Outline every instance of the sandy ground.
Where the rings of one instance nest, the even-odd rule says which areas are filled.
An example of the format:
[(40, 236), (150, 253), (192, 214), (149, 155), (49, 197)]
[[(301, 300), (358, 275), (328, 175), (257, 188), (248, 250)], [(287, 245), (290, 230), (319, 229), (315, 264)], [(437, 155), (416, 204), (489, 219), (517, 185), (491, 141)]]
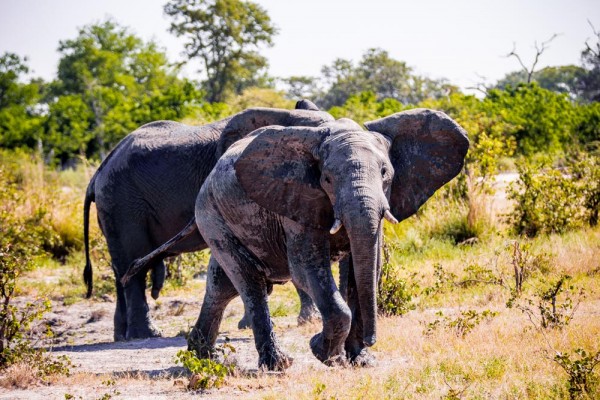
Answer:
[[(73, 364), (72, 376), (59, 379), (50, 385), (38, 385), (25, 390), (0, 388), (0, 399), (65, 399), (65, 394), (73, 395), (75, 399), (97, 399), (107, 394), (119, 399), (134, 398), (154, 399), (191, 398), (199, 395), (185, 391), (184, 384), (187, 380), (182, 367), (176, 365), (174, 358), (178, 350), (186, 348), (186, 340), (180, 332), (188, 331), (195, 321), (201, 305), (201, 300), (163, 297), (156, 301), (149, 299), (155, 323), (163, 331), (163, 337), (125, 342), (113, 342), (113, 316), (115, 304), (111, 296), (105, 296), (105, 302), (83, 300), (69, 306), (54, 302), (53, 311), (44, 317), (52, 326), (55, 335), (49, 348), (54, 356), (67, 355)], [(289, 371), (302, 370), (322, 370), (327, 368), (312, 356), (308, 344), (311, 336), (320, 331), (320, 324), (316, 323), (301, 327), (297, 327), (296, 316), (274, 317), (276, 329), (281, 346), (294, 358), (294, 364)], [(251, 377), (266, 373), (257, 370), (258, 358), (251, 330), (237, 330), (237, 324), (243, 313), (241, 301), (237, 298), (228, 307), (220, 330), (219, 344), (227, 340), (237, 351), (232, 355), (242, 374)], [(223, 398), (256, 396), (231, 387), (205, 393), (211, 398)], [(113, 387), (101, 382), (115, 379), (119, 382)]]

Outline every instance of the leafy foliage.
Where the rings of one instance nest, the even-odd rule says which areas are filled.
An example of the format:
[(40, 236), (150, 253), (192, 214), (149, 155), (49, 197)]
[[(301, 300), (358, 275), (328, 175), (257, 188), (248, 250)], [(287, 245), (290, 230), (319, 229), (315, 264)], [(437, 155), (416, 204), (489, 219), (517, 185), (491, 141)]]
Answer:
[(544, 89), (534, 83), (529, 85), (523, 84), (503, 91), (491, 90), (486, 99), (492, 109), (506, 122), (516, 127), (513, 133), (519, 153), (526, 155), (531, 155), (537, 152), (559, 152), (574, 140), (573, 132), (576, 113), (576, 106), (568, 99), (567, 95), (554, 92)]
[(517, 165), (519, 173), (519, 179), (516, 186), (510, 187), (509, 196), (516, 203), (514, 211), (507, 217), (516, 233), (532, 237), (542, 233), (559, 233), (582, 226), (586, 222), (592, 225), (597, 223), (600, 204), (600, 191), (599, 187), (600, 163), (597, 156), (581, 155), (580, 161), (573, 161), (562, 170), (547, 168), (541, 169), (545, 164), (537, 165), (533, 162), (523, 161)]
[(558, 352), (553, 359), (568, 375), (568, 388), (570, 399), (593, 398), (600, 394), (600, 382), (598, 377), (594, 372), (595, 367), (600, 363), (600, 351), (593, 353), (588, 352), (583, 349), (579, 348), (574, 351), (577, 358), (572, 359), (573, 354)]
[(379, 314), (387, 316), (400, 316), (405, 314), (414, 309), (413, 296), (415, 295), (416, 283), (409, 284), (406, 280), (399, 277), (397, 269), (392, 266), (390, 262), (388, 246), (384, 245), (384, 261), (382, 265), (382, 270), (378, 285), (377, 298), (378, 310)]
[(25, 83), (20, 82), (29, 71), (25, 59), (21, 59), (18, 55), (11, 53), (6, 53), (0, 57), (0, 147), (6, 148), (33, 147), (37, 144), (42, 119), (39, 108), (34, 107), (41, 97), (42, 85), (38, 80)]
[(165, 5), (164, 12), (175, 20), (171, 23), (170, 31), (179, 37), (183, 37), (187, 40), (185, 44), (186, 54), (190, 60), (198, 58), (202, 63), (206, 77), (202, 84), (209, 102), (223, 102), (230, 94), (238, 94), (250, 86), (260, 86), (266, 84), (266, 77), (260, 73), (267, 67), (267, 60), (257, 52), (262, 45), (271, 45), (273, 37), (277, 31), (265, 10), (259, 5), (250, 1), (228, 0), (201, 0), (197, 1), (181, 0), (173, 0)]
[(592, 44), (590, 44), (586, 41), (584, 50), (582, 51), (581, 56), (583, 67), (586, 68), (587, 72), (582, 79), (583, 94), (585, 99), (591, 102), (596, 102), (600, 101), (600, 31), (597, 31), (592, 25), (592, 29), (594, 33), (596, 42)]
[(46, 213), (42, 205), (30, 205), (33, 209), (31, 214), (22, 214), (18, 212), (27, 200), (19, 190), (17, 180), (5, 166), (0, 166), (0, 196), (0, 369), (24, 360), (36, 366), (38, 376), (43, 377), (56, 373), (69, 373), (69, 361), (65, 358), (54, 360), (45, 355), (44, 349), (34, 347), (28, 336), (28, 331), (35, 322), (51, 309), (49, 300), (30, 302), (20, 306), (14, 304), (18, 279), (26, 271), (32, 268), (36, 257), (44, 254), (44, 229)]
[[(565, 66), (547, 67), (534, 72), (531, 77), (531, 81), (536, 83), (542, 88), (559, 93), (564, 93), (574, 100), (578, 100), (583, 98), (582, 87), (582, 81), (587, 71), (582, 67), (571, 65)], [(516, 87), (521, 84), (527, 83), (527, 72), (522, 70), (509, 73), (503, 78), (496, 83), (496, 88), (505, 90), (510, 87)]]
[(357, 66), (353, 65), (352, 61), (344, 59), (337, 59), (329, 66), (323, 66), (322, 73), (328, 89), (324, 95), (317, 100), (324, 108), (342, 105), (352, 96), (361, 92), (373, 92), (378, 102), (387, 99), (392, 99), (403, 104), (415, 104), (427, 98), (438, 98), (456, 89), (442, 80), (437, 81), (413, 74), (412, 69), (405, 62), (396, 60), (390, 57), (386, 50), (375, 48), (371, 48), (364, 53)]
[(76, 154), (92, 155), (99, 154), (102, 158), (108, 149), (114, 146), (120, 139), (143, 123), (161, 119), (180, 119), (189, 112), (189, 106), (199, 98), (199, 93), (189, 81), (181, 80), (176, 76), (177, 70), (168, 66), (166, 55), (152, 42), (146, 43), (110, 19), (102, 23), (86, 26), (80, 30), (78, 37), (60, 42), (59, 50), (62, 56), (59, 63), (58, 79), (50, 84), (49, 111), (45, 126), (44, 146), (63, 162)]
[(487, 310), (480, 312), (473, 310), (469, 310), (465, 311), (461, 311), (457, 317), (453, 318), (444, 316), (443, 312), (441, 311), (436, 312), (436, 316), (441, 317), (426, 325), (425, 335), (431, 335), (436, 330), (441, 327), (456, 334), (456, 336), (463, 338), (482, 322), (489, 321), (498, 315), (498, 312)]
[[(537, 329), (561, 329), (568, 325), (572, 319), (584, 294), (583, 289), (576, 293), (574, 285), (570, 285), (565, 288), (565, 283), (572, 278), (567, 275), (562, 275), (556, 282), (552, 282), (545, 288), (539, 290), (535, 294), (533, 298), (529, 297), (525, 298), (520, 301), (513, 300), (507, 304), (511, 307), (513, 306), (523, 312)], [(571, 297), (574, 293), (577, 297), (575, 299)]]
[[(188, 386), (189, 390), (205, 390), (213, 388), (219, 388), (224, 384), (226, 376), (232, 373), (234, 369), (234, 365), (227, 365), (211, 359), (198, 358), (194, 351), (180, 350), (176, 356), (175, 361), (183, 366), (192, 373)], [(231, 345), (226, 348), (230, 351), (235, 351)]]

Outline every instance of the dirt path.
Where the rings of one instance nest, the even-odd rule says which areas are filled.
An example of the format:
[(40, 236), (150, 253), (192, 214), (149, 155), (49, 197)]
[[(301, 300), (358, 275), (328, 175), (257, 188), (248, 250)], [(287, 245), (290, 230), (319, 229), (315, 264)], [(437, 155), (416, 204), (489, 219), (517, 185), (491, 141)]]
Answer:
[[(124, 342), (112, 341), (114, 302), (108, 296), (104, 302), (83, 300), (69, 306), (53, 303), (53, 311), (44, 317), (49, 322), (55, 334), (50, 348), (54, 356), (66, 355), (73, 363), (72, 376), (58, 380), (49, 386), (38, 386), (22, 390), (0, 389), (0, 399), (65, 399), (65, 393), (81, 399), (95, 399), (107, 395), (117, 399), (136, 398), (152, 399), (183, 398), (193, 398), (195, 394), (184, 391), (184, 383), (187, 379), (181, 376), (184, 371), (182, 367), (176, 365), (174, 358), (178, 351), (186, 348), (186, 341), (181, 332), (186, 331), (194, 323), (202, 301), (176, 297), (162, 298), (151, 304), (156, 325), (162, 330), (164, 337)], [(237, 350), (233, 356), (242, 374), (253, 376), (262, 374), (257, 370), (258, 358), (251, 330), (237, 330), (237, 324), (243, 313), (242, 302), (237, 299), (227, 308), (219, 337), (219, 344), (226, 340)], [(275, 318), (276, 329), (281, 345), (294, 359), (294, 364), (289, 371), (310, 369), (319, 370), (327, 368), (312, 356), (308, 345), (310, 337), (321, 329), (317, 324), (298, 328), (295, 315)], [(237, 391), (234, 387), (211, 394), (210, 398), (229, 398)], [(118, 387), (112, 387), (102, 383), (118, 378)]]

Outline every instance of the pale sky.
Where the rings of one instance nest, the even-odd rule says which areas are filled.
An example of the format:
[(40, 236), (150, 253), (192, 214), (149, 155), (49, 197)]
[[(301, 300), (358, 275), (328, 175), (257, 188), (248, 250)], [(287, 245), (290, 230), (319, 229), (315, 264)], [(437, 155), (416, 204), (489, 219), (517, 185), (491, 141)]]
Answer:
[[(534, 42), (542, 43), (555, 33), (560, 34), (541, 57), (538, 69), (545, 66), (580, 64), (580, 54), (587, 38), (592, 43), (594, 36), (587, 19), (600, 31), (600, 0), (505, 0), (501, 1), (479, 0), (310, 0), (296, 1), (274, 0), (254, 0), (267, 10), (279, 33), (274, 39), (274, 46), (261, 51), (269, 59), (271, 75), (281, 77), (296, 75), (318, 76), (322, 66), (340, 57), (357, 61), (368, 48), (377, 47), (387, 50), (393, 58), (404, 61), (419, 74), (434, 78), (444, 78), (464, 88), (480, 83), (479, 75), (487, 77), (489, 84), (520, 67), (515, 59), (505, 57), (516, 43), (516, 50), (528, 65), (535, 54)], [(0, 0), (0, 54), (9, 51), (27, 57), (34, 74), (48, 80), (55, 76), (59, 55), (57, 49), (60, 40), (74, 39), (82, 26), (103, 20), (109, 16), (145, 40), (153, 39), (166, 50), (171, 61), (182, 60), (183, 41), (168, 32), (169, 18), (163, 14), (164, 0)], [(184, 75), (198, 79), (197, 64), (185, 68)]]

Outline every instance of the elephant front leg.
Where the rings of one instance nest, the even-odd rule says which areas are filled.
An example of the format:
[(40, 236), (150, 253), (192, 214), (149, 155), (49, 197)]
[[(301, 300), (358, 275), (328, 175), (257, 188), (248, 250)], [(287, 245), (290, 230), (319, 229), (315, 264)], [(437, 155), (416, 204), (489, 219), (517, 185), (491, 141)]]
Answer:
[(331, 271), (328, 232), (323, 232), (300, 226), (290, 221), (288, 228), (287, 236), (288, 258), (291, 274), (295, 284), (305, 290), (314, 301), (321, 314), (323, 322), (323, 330), (311, 339), (310, 344), (313, 354), (321, 361), (328, 365), (346, 364), (344, 344), (350, 330), (352, 316), (350, 311), (337, 288)]
[(358, 298), (358, 294), (354, 274), (351, 255), (346, 255), (340, 262), (340, 286), (343, 287), (342, 294), (348, 305), (352, 314), (352, 321), (350, 331), (345, 343), (346, 356), (352, 365), (364, 367), (370, 367), (375, 365), (375, 359), (363, 342), (363, 325)]

